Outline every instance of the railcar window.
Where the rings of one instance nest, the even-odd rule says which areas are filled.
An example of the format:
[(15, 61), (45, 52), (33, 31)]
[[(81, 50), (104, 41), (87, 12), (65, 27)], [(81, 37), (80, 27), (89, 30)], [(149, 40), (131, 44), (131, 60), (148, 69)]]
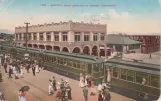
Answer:
[(63, 64), (63, 58), (59, 58), (60, 60), (60, 64)]
[(156, 75), (151, 75), (151, 86), (159, 88), (160, 86), (160, 77)]
[(144, 85), (147, 85), (149, 80), (148, 75), (149, 74), (137, 72), (136, 75), (136, 82)]
[(57, 58), (57, 62), (59, 65), (60, 61), (60, 58)]
[(50, 61), (50, 56), (47, 56), (47, 61)]
[(52, 58), (51, 56), (51, 61), (54, 62), (53, 56)]
[(113, 68), (113, 77), (119, 78), (119, 68)]
[(75, 61), (73, 61), (73, 67), (77, 68), (75, 67), (77, 67), (77, 62)]
[(85, 70), (86, 66), (84, 62), (80, 62), (80, 68), (81, 70)]
[(68, 66), (72, 67), (72, 60), (68, 60), (67, 63)]
[(81, 62), (77, 61), (77, 68), (81, 69), (80, 68), (80, 63)]
[(53, 57), (53, 62), (56, 62), (56, 57)]
[(88, 62), (88, 68), (87, 66), (88, 70), (88, 74), (91, 74), (92, 72), (92, 64), (89, 64)]
[(127, 70), (123, 69), (121, 69), (121, 79), (127, 80), (126, 79), (126, 74)]
[(67, 61), (68, 60), (64, 59), (63, 64), (66, 65), (67, 65)]
[(132, 81), (133, 83), (134, 79), (134, 73), (136, 72), (127, 70), (127, 79), (128, 81)]
[(95, 72), (99, 72), (99, 64), (93, 64), (93, 71)]

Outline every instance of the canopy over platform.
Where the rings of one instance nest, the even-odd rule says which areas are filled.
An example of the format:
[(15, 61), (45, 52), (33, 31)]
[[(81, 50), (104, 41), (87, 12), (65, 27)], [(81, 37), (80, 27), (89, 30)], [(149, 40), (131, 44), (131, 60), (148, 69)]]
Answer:
[(106, 40), (107, 44), (119, 44), (123, 45), (121, 44), (127, 45), (138, 44), (142, 44), (142, 42), (137, 41), (130, 39), (126, 37), (120, 36), (107, 36)]

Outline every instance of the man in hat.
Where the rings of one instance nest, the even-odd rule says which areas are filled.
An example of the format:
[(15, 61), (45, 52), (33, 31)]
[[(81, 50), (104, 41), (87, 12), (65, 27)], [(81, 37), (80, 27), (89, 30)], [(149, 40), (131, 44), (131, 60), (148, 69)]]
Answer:
[(83, 90), (83, 94), (85, 101), (88, 101), (88, 90), (87, 85), (84, 85)]
[(105, 100), (103, 101), (110, 101), (111, 100), (111, 96), (109, 92), (109, 88), (110, 87), (106, 86), (105, 95)]
[(67, 86), (66, 90), (67, 88), (68, 99), (71, 100), (72, 100), (71, 93), (71, 86), (70, 88), (69, 83), (67, 83)]
[(4, 64), (5, 73), (7, 73), (7, 63)]

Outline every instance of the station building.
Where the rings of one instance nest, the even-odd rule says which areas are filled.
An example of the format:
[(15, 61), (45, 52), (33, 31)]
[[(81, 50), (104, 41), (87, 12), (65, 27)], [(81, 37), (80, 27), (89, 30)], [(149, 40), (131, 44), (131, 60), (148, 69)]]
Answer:
[[(27, 36), (28, 40), (27, 45), (29, 47), (43, 49), (49, 50), (64, 51), (62, 52), (76, 53), (92, 55), (97, 56), (107, 56), (108, 51), (105, 39), (107, 30), (106, 25), (89, 23), (80, 22), (76, 22), (68, 21), (69, 22), (51, 23), (53, 24), (33, 25), (28, 27), (28, 32)], [(26, 27), (16, 27), (15, 30), (15, 40), (17, 45), (26, 46), (26, 41), (25, 43), (26, 38), (25, 37), (26, 31)]]

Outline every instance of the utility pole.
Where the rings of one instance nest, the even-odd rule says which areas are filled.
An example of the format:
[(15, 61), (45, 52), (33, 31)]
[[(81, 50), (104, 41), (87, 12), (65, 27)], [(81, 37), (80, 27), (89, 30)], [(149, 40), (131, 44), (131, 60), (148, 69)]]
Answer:
[(26, 32), (25, 37), (26, 49), (26, 54), (27, 52), (27, 44), (29, 39), (28, 38), (28, 25), (31, 23), (26, 22), (28, 23), (23, 23), (26, 24)]

